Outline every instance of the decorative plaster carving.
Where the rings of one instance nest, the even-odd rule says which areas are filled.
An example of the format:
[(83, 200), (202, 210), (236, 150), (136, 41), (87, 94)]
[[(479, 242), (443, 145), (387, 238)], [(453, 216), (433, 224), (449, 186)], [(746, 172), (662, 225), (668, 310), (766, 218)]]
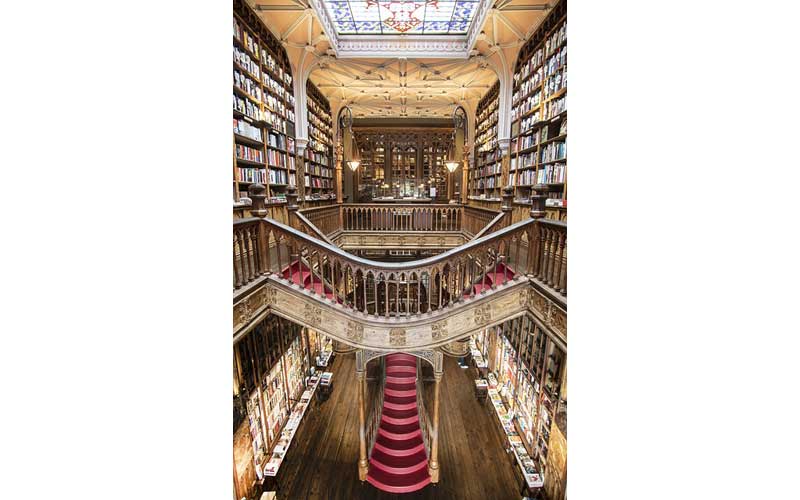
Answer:
[(401, 328), (392, 328), (389, 333), (389, 342), (391, 346), (406, 346), (406, 330)]
[(310, 324), (318, 326), (321, 325), (321, 316), (322, 312), (321, 309), (309, 303), (305, 303), (304, 308), (304, 314)]
[(565, 312), (558, 308), (553, 306), (550, 310), (549, 325), (560, 332), (566, 335), (567, 329), (567, 317)]
[(543, 295), (533, 290), (528, 291), (532, 297), (532, 308), (534, 312), (538, 312), (538, 316), (543, 320), (547, 320), (549, 313), (549, 302)]
[(363, 341), (364, 333), (364, 329), (363, 325), (354, 321), (349, 321), (347, 324), (346, 335), (348, 339), (352, 341), (357, 343)]
[(480, 326), (491, 322), (492, 316), (492, 310), (490, 304), (484, 304), (474, 309), (474, 314), (473, 318), (476, 325)]
[(440, 321), (436, 322), (431, 325), (431, 337), (433, 341), (437, 341), (442, 339), (447, 336), (447, 319), (445, 319)]

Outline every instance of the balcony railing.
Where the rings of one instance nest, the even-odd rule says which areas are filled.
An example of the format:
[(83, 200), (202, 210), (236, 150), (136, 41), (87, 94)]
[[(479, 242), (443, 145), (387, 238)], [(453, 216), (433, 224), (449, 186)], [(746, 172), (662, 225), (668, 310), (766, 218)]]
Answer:
[[(531, 218), (509, 225), (502, 213), (462, 206), (393, 207), (345, 206), (339, 205), (307, 210), (294, 220), (300, 230), (267, 218), (255, 217), (233, 220), (234, 289), (238, 289), (267, 274), (292, 285), (306, 289), (311, 294), (366, 315), (377, 317), (405, 317), (436, 311), (470, 299), (524, 276), (532, 277), (565, 297), (567, 284), (567, 227), (565, 222)], [(369, 227), (376, 231), (400, 230), (402, 226), (418, 231), (455, 230), (459, 227), (468, 232), (485, 222), (472, 241), (435, 256), (411, 262), (391, 263), (368, 260), (352, 255), (330, 243), (323, 228), (331, 231), (338, 226), (340, 211), (346, 222), (344, 227)], [(409, 222), (395, 223), (396, 211), (410, 209)]]
[(463, 212), (461, 206), (445, 205), (434, 205), (416, 206), (411, 204), (403, 205), (359, 205), (343, 205), (343, 229), (350, 231), (461, 231), (462, 225)]
[(319, 230), (319, 232), (330, 238), (341, 231), (410, 232), (457, 232), (473, 237), (482, 231), (486, 234), (508, 224), (497, 224), (497, 219), (503, 219), (503, 212), (474, 207), (451, 204), (432, 205), (400, 204), (387, 205), (383, 204), (341, 204), (300, 210), (296, 213)]

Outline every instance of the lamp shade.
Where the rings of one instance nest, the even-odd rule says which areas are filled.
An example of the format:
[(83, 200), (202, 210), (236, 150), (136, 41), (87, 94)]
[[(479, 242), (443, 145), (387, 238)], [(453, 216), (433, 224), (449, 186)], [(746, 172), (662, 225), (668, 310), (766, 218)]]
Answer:
[(449, 172), (452, 173), (459, 167), (459, 162), (453, 161), (448, 161), (444, 163)]

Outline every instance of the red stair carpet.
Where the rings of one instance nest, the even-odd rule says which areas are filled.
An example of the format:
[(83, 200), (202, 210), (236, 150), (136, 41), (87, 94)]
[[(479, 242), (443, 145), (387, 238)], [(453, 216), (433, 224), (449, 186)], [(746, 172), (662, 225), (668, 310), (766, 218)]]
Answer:
[[(486, 273), (486, 277), (477, 281), (473, 286), (474, 292), (476, 295), (480, 293), (484, 290), (490, 290), (493, 284), (497, 285), (501, 285), (514, 278), (514, 270), (502, 263), (498, 263), (493, 271)], [(470, 297), (470, 291), (468, 290), (464, 293), (464, 297)]]
[(386, 378), (383, 409), (377, 437), (370, 455), (367, 481), (380, 490), (392, 493), (409, 493), (421, 489), (431, 482), (427, 469), (428, 461), (420, 429), (416, 393), (416, 358), (407, 354), (398, 353), (385, 356)]
[(331, 301), (333, 297), (333, 292), (329, 286), (324, 286), (320, 277), (316, 274), (312, 274), (311, 270), (307, 265), (303, 264), (298, 261), (294, 261), (291, 265), (283, 269), (283, 278), (288, 280), (293, 283), (300, 285), (306, 289), (313, 290), (316, 294), (322, 296), (324, 291), (324, 296)]

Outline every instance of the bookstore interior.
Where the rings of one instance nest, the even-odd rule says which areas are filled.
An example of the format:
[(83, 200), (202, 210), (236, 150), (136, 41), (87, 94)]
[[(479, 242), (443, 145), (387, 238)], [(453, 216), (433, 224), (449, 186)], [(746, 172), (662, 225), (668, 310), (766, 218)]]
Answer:
[(567, 2), (535, 3), (525, 0), (233, 0), (233, 499), (357, 498), (566, 499), (567, 313)]

